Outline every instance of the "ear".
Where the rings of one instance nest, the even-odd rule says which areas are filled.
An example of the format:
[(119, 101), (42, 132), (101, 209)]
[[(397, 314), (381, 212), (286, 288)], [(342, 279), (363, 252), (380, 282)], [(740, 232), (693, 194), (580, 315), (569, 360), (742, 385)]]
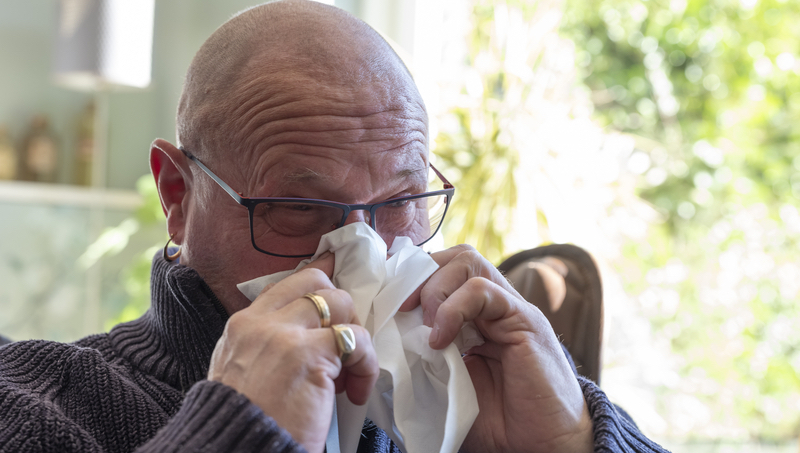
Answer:
[(154, 177), (163, 210), (167, 220), (167, 228), (170, 235), (174, 235), (173, 242), (180, 245), (183, 240), (189, 204), (187, 198), (191, 184), (191, 172), (188, 166), (188, 160), (181, 150), (165, 140), (157, 139), (152, 143), (150, 151), (150, 163), (151, 171)]

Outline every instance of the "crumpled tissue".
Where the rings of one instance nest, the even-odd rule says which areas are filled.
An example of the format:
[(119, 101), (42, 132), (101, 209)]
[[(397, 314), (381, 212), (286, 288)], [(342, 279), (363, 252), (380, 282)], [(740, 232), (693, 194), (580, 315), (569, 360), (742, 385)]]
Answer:
[(336, 395), (336, 408), (326, 446), (329, 452), (356, 453), (364, 419), (368, 417), (386, 432), (405, 453), (457, 452), (479, 412), (475, 391), (461, 354), (470, 348), (483, 343), (483, 339), (473, 324), (466, 324), (454, 342), (443, 350), (433, 350), (427, 342), (432, 328), (423, 325), (421, 306), (409, 312), (397, 312), (400, 305), (439, 267), (431, 257), (405, 237), (397, 238), (389, 251), (381, 237), (363, 222), (357, 222), (333, 231), (322, 237), (315, 255), (299, 264), (296, 269), (272, 274), (238, 284), (239, 288), (252, 302), (266, 285), (279, 281), (300, 269), (326, 251), (335, 253), (335, 266), (332, 281), (335, 286), (348, 292), (353, 299), (356, 313), (363, 326), (370, 332), (380, 367), (379, 377), (367, 404), (359, 407), (350, 402), (345, 394)]

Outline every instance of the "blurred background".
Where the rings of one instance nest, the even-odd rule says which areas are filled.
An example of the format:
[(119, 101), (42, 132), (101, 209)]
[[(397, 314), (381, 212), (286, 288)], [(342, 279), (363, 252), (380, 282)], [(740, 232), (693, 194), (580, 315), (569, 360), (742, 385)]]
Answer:
[[(800, 431), (800, 275), (800, 136), (800, 51), (800, 3), (790, 0), (336, 0), (335, 4), (364, 19), (390, 40), (413, 72), (430, 112), (433, 159), (458, 189), (441, 244), (472, 243), (495, 264), (515, 252), (542, 244), (570, 242), (590, 250), (601, 268), (606, 303), (602, 386), (612, 399), (629, 411), (646, 434), (676, 452), (798, 452)], [(71, 341), (140, 315), (149, 305), (149, 262), (166, 240), (160, 205), (148, 175), (147, 152), (154, 137), (174, 139), (174, 116), (185, 70), (204, 39), (233, 14), (253, 4), (250, 0), (151, 0), (0, 0), (0, 333), (15, 340), (35, 338)]]

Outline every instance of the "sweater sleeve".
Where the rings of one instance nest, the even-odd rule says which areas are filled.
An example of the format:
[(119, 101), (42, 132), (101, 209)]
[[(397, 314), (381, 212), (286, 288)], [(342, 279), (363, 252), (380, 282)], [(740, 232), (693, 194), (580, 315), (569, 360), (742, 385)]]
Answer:
[(604, 392), (592, 381), (582, 376), (578, 376), (579, 383), (584, 395), (593, 424), (594, 438), (594, 452), (627, 453), (661, 453), (667, 451), (645, 437), (624, 411), (619, 409), (611, 403)]
[(110, 365), (102, 358), (97, 350), (50, 342), (28, 341), (0, 347), (0, 452), (39, 453), (102, 453), (115, 451), (164, 452), (192, 452), (197, 451), (291, 453), (306, 452), (292, 438), (258, 407), (233, 389), (220, 383), (203, 380), (192, 386), (179, 404), (173, 405), (175, 412), (163, 409), (172, 405), (169, 392), (159, 392), (153, 382), (124, 372), (124, 367)]
[(565, 345), (561, 344), (562, 349), (578, 381), (584, 396), (593, 424), (594, 452), (624, 453), (646, 453), (655, 452), (659, 453), (667, 451), (648, 439), (641, 433), (629, 414), (609, 401), (605, 393), (591, 380), (578, 374), (575, 364)]
[(137, 449), (137, 453), (159, 452), (183, 452), (206, 451), (287, 453), (291, 452), (302, 453), (306, 450), (294, 441), (288, 433), (278, 426), (274, 420), (266, 415), (247, 398), (224, 384), (211, 381), (200, 381), (191, 388), (177, 414), (151, 439), (144, 445)]

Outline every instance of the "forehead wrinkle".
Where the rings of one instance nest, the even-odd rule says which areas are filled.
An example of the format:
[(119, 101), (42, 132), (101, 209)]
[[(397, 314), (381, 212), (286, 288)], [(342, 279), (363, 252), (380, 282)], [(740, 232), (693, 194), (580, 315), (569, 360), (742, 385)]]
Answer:
[[(303, 148), (309, 151), (318, 149), (332, 151), (357, 151), (367, 144), (371, 152), (379, 153), (388, 152), (410, 152), (421, 147), (426, 149), (426, 142), (423, 137), (415, 136), (408, 139), (406, 134), (401, 137), (378, 138), (371, 140), (360, 139), (346, 140), (336, 140), (329, 136), (317, 139), (310, 137), (306, 134), (295, 132), (288, 132), (270, 136), (252, 147), (264, 148), (264, 153), (287, 148)], [(407, 138), (401, 142), (398, 138)]]
[(318, 172), (311, 169), (307, 167), (300, 169), (286, 173), (283, 178), (285, 183), (293, 183), (304, 182), (312, 180), (329, 180), (333, 179), (330, 175)]
[(417, 116), (410, 108), (373, 106), (367, 110), (364, 103), (357, 105), (321, 103), (311, 99), (301, 99), (283, 100), (273, 97), (259, 101), (252, 100), (241, 104), (232, 112), (236, 129), (246, 131), (274, 124), (276, 128), (288, 123), (298, 130), (309, 132), (321, 132), (343, 130), (354, 130), (368, 128), (399, 128), (424, 129), (426, 122)]
[(365, 117), (376, 113), (402, 110), (381, 103), (359, 102), (358, 96), (362, 90), (352, 85), (333, 86), (294, 72), (261, 73), (257, 76), (246, 80), (238, 86), (233, 95), (238, 101), (232, 112), (233, 118), (241, 118), (262, 112), (268, 112), (276, 114), (278, 118), (289, 119), (305, 116), (311, 111), (327, 114), (354, 117)]
[[(339, 181), (339, 179), (329, 174), (319, 172), (307, 167), (303, 167), (295, 170), (284, 173), (281, 177), (280, 183), (275, 186), (275, 190), (279, 192), (283, 191), (292, 185), (297, 184), (308, 184), (316, 182), (321, 182), (325, 183), (333, 181)], [(394, 173), (389, 177), (389, 181), (398, 181), (407, 179), (411, 177), (415, 177), (425, 172), (426, 168), (418, 166), (402, 168)]]
[[(297, 80), (292, 80), (287, 88), (286, 80), (273, 75), (264, 75), (248, 80), (237, 92), (238, 101), (231, 115), (233, 133), (239, 135), (238, 143), (256, 145), (258, 140), (253, 136), (270, 137), (287, 129), (305, 132), (340, 132), (364, 130), (376, 134), (389, 131), (387, 137), (399, 137), (408, 132), (416, 132), (426, 136), (427, 120), (421, 101), (408, 96), (392, 96), (388, 99), (376, 99), (373, 90), (383, 87), (361, 88), (334, 87), (304, 78), (308, 82), (301, 91), (297, 89)], [(271, 87), (277, 85), (286, 88), (279, 93), (272, 92)], [(345, 141), (360, 141), (362, 137), (339, 137)]]
[(322, 108), (309, 107), (306, 102), (294, 101), (276, 106), (265, 106), (266, 101), (252, 106), (245, 112), (234, 112), (234, 133), (241, 136), (237, 141), (241, 143), (254, 145), (263, 140), (275, 139), (282, 133), (299, 133), (309, 139), (308, 133), (324, 133), (336, 135), (326, 137), (326, 141), (334, 140), (346, 143), (351, 142), (368, 141), (387, 139), (396, 139), (411, 133), (425, 135), (426, 122), (404, 109), (388, 109), (370, 113), (354, 115), (349, 112), (325, 112), (331, 110), (329, 106)]
[(289, 123), (272, 122), (263, 125), (250, 132), (247, 137), (241, 141), (243, 148), (255, 151), (268, 152), (272, 149), (290, 147), (324, 148), (334, 150), (345, 150), (352, 151), (357, 149), (361, 146), (367, 146), (375, 152), (399, 150), (405, 148), (427, 147), (427, 137), (423, 130), (400, 126), (369, 127), (365, 125), (344, 129), (340, 128), (317, 130), (313, 128), (292, 127)]

